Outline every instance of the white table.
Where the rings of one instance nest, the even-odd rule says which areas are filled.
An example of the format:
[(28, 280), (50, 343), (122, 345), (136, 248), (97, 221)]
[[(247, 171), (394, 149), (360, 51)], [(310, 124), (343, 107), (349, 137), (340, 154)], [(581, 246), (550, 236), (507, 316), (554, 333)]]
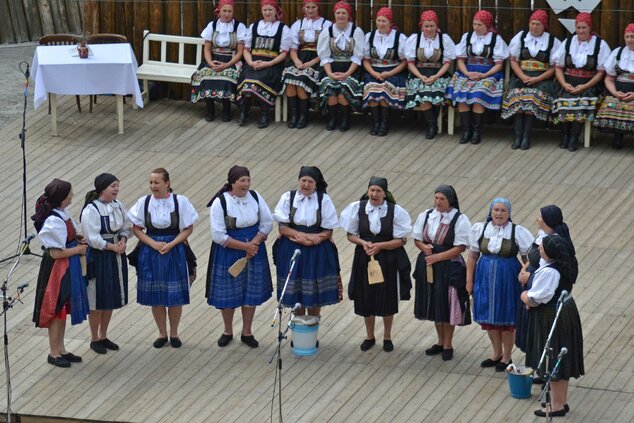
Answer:
[(50, 96), (52, 127), (52, 135), (57, 137), (57, 108), (56, 95), (87, 95), (114, 94), (117, 98), (117, 115), (119, 126), (119, 134), (123, 134), (123, 95), (133, 94), (136, 106), (142, 108), (143, 103), (136, 75), (138, 64), (129, 43), (120, 44), (96, 44), (90, 45), (91, 55), (86, 59), (78, 58), (75, 46), (38, 46), (36, 50), (32, 64), (32, 78), (35, 82), (34, 97), (34, 108), (38, 109)]

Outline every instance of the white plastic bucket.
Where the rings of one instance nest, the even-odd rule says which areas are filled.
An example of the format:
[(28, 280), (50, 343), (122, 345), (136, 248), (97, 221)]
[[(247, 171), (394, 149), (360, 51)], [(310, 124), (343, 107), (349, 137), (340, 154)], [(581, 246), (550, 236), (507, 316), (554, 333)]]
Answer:
[(316, 345), (318, 337), (319, 323), (319, 318), (315, 316), (294, 316), (291, 321), (290, 326), (292, 333), (292, 339), (293, 343), (292, 350), (295, 355), (300, 356), (311, 356), (317, 354), (317, 349)]

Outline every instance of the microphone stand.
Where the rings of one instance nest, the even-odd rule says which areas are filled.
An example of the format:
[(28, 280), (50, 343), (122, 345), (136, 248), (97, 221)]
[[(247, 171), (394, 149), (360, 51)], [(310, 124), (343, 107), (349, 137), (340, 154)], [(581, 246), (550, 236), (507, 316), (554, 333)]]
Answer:
[(4, 343), (4, 358), (7, 392), (7, 422), (11, 423), (11, 410), (12, 394), (10, 372), (9, 354), (8, 351), (9, 342), (7, 326), (7, 313), (17, 300), (22, 303), (20, 296), (28, 284), (21, 285), (17, 288), (17, 292), (13, 298), (7, 296), (8, 288), (8, 282), (18, 265), (21, 258), (25, 253), (28, 248), (28, 243), (23, 241), (21, 250), (15, 257), (15, 261), (6, 278), (5, 278), (1, 288), (3, 300), (3, 307), (2, 312), (4, 324), (4, 331), (3, 335)]

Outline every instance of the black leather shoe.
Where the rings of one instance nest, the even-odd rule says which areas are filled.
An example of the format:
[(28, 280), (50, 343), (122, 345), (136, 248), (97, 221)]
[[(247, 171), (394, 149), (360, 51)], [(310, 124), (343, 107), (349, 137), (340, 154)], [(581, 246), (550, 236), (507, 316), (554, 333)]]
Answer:
[(66, 368), (70, 367), (71, 366), (71, 362), (61, 356), (59, 357), (53, 357), (49, 354), (47, 359), (48, 363), (53, 365), (57, 367)]
[(259, 345), (258, 341), (255, 339), (253, 335), (246, 336), (242, 335), (241, 335), (241, 342), (252, 348), (257, 348)]
[[(567, 412), (565, 408), (562, 409), (557, 411), (553, 411), (549, 413), (549, 416), (554, 417), (563, 417), (565, 416)], [(534, 410), (534, 415), (538, 417), (546, 417), (546, 413), (542, 410)]]
[(386, 352), (390, 352), (394, 350), (394, 346), (391, 340), (389, 339), (387, 339), (383, 341), (383, 350)]
[(374, 107), (370, 107), (370, 113), (372, 117), (373, 121), (373, 125), (370, 132), (371, 135), (377, 135), (379, 130), (380, 123), (381, 117), (380, 110), (380, 106), (376, 106)]
[(377, 136), (383, 136), (387, 135), (389, 126), (389, 117), (390, 109), (387, 107), (379, 106), (380, 114), (380, 123), (379, 128), (377, 132)]
[(471, 119), (471, 114), (470, 110), (465, 112), (459, 112), (461, 125), (463, 134), (460, 140), (460, 144), (466, 144), (470, 142), (472, 136)]
[(206, 111), (205, 120), (208, 122), (212, 122), (215, 118), (215, 110), (214, 101), (209, 99), (206, 99)]
[[(564, 408), (563, 408), (566, 412), (566, 413), (570, 411), (569, 405), (568, 404), (564, 404)], [(546, 408), (546, 405), (548, 405), (544, 402), (540, 404), (542, 406), (540, 407)]]
[(260, 130), (269, 126), (269, 119), (270, 119), (268, 106), (261, 106), (260, 117), (257, 126)]
[(365, 339), (360, 346), (361, 351), (366, 351), (370, 349), (371, 347), (375, 345), (376, 341), (375, 339)]
[(305, 128), (308, 124), (308, 115), (310, 103), (310, 100), (306, 99), (298, 99), (298, 113), (299, 115), (296, 128), (301, 129)]
[(61, 357), (62, 357), (71, 363), (77, 363), (82, 362), (82, 357), (78, 356), (75, 355), (69, 352), (65, 354), (62, 354)]
[(287, 97), (288, 111), (288, 118), (287, 127), (290, 129), (296, 128), (298, 119), (298, 97), (296, 96), (294, 97)]
[(94, 341), (90, 342), (90, 348), (95, 352), (99, 354), (106, 354), (107, 350), (105, 346), (100, 342), (102, 341)]
[(332, 131), (336, 129), (337, 125), (337, 119), (339, 112), (340, 107), (339, 104), (334, 104), (336, 105), (332, 105), (328, 106), (328, 120), (327, 125), (326, 127), (327, 131)]
[(510, 361), (507, 363), (500, 361), (495, 367), (496, 372), (504, 372), (508, 366), (508, 365), (512, 364), (512, 360), (508, 360)]
[(119, 346), (118, 345), (107, 338), (105, 338), (99, 341), (106, 349), (113, 350), (119, 350)]
[(220, 347), (224, 347), (228, 345), (231, 341), (233, 339), (233, 335), (228, 335), (223, 333), (217, 342), (218, 346)]
[(168, 337), (158, 337), (153, 343), (153, 347), (159, 349), (165, 346), (168, 342)]
[(443, 346), (436, 344), (433, 345), (433, 346), (425, 350), (425, 354), (429, 356), (437, 355), (443, 352)]
[(349, 125), (350, 115), (350, 106), (347, 106), (339, 105), (340, 111), (340, 122), (339, 129), (341, 132), (345, 132), (349, 129), (350, 123)]
[(481, 362), (480, 366), (483, 368), (495, 367), (496, 366), (501, 362), (501, 357), (500, 358), (496, 360), (493, 360), (489, 358)]
[(182, 342), (179, 337), (170, 337), (169, 341), (172, 347), (175, 348), (179, 348), (182, 346)]
[(443, 349), (442, 354), (442, 359), (443, 361), (447, 361), (452, 360), (453, 356), (453, 352), (454, 352), (453, 348), (449, 348), (447, 349)]
[(232, 117), (231, 112), (231, 102), (228, 100), (223, 100), (223, 111), (222, 120), (223, 122), (227, 122), (231, 121)]

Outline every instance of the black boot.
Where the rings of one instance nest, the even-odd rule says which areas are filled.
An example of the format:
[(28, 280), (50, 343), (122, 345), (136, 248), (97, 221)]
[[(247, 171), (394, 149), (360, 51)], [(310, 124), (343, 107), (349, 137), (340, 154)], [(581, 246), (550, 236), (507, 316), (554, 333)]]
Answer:
[(433, 107), (427, 110), (423, 111), (424, 120), (426, 121), (427, 127), (425, 138), (428, 139), (432, 139), (436, 137), (438, 133), (438, 128), (437, 124), (436, 115)]
[(390, 110), (388, 107), (380, 106), (379, 105), (380, 111), (380, 125), (377, 134), (379, 136), (383, 136), (387, 135), (388, 131), (389, 115)]
[(613, 141), (612, 148), (616, 150), (620, 150), (623, 148), (623, 144), (624, 134), (620, 132), (615, 132), (614, 135)]
[(298, 99), (298, 112), (299, 116), (296, 128), (301, 129), (305, 128), (308, 124), (308, 112), (310, 103), (310, 99)]
[(471, 144), (479, 144), (481, 141), (481, 136), (480, 132), (481, 128), (482, 120), (484, 114), (472, 113), (471, 120), (472, 118), (472, 136), (470, 140)]
[(561, 124), (562, 132), (562, 137), (559, 146), (559, 148), (564, 149), (566, 149), (568, 145), (568, 141), (570, 136), (570, 131), (571, 123), (569, 122), (564, 122)]
[(341, 119), (340, 120), (339, 130), (342, 132), (348, 131), (349, 127), (350, 111), (350, 107), (349, 105), (343, 106), (345, 105), (339, 105)]
[(375, 107), (370, 107), (370, 111), (373, 121), (373, 125), (370, 132), (371, 135), (377, 135), (379, 130), (381, 117), (380, 110), (380, 106), (373, 106)]
[(223, 99), (223, 116), (222, 118), (223, 122), (227, 122), (231, 121), (232, 117), (231, 112), (231, 102), (229, 99), (225, 99), (224, 101)]
[(531, 135), (534, 118), (533, 114), (524, 114), (524, 125), (522, 138), (521, 145), (521, 150), (526, 150), (530, 148), (530, 135)]
[(208, 122), (212, 122), (215, 118), (215, 109), (214, 100), (212, 99), (207, 98), (206, 100), (205, 98), (206, 108), (206, 114), (204, 119)]
[(576, 121), (571, 123), (570, 131), (570, 135), (568, 141), (568, 146), (567, 144), (568, 151), (573, 152), (577, 151), (578, 147), (578, 139), (581, 133), (584, 124)]
[(335, 104), (333, 105), (329, 105), (328, 108), (328, 121), (326, 129), (329, 131), (333, 131), (336, 128), (337, 124), (337, 116), (339, 112), (340, 106), (339, 104)]
[(460, 144), (466, 144), (470, 142), (472, 136), (471, 123), (471, 114), (470, 110), (465, 112), (460, 112), (460, 119), (461, 125), (463, 132), (463, 134), (460, 140)]
[(238, 121), (239, 126), (244, 126), (246, 123), (248, 119), (249, 109), (250, 109), (249, 100), (245, 98), (240, 105), (240, 113)]
[(516, 113), (514, 116), (514, 128), (515, 138), (512, 144), (512, 149), (519, 149), (521, 145), (524, 129), (524, 114)]
[(293, 129), (291, 128), (296, 128), (298, 120), (297, 106), (298, 104), (298, 97), (287, 97), (288, 107), (288, 122), (287, 127)]
[(263, 102), (261, 102), (260, 107), (260, 119), (258, 122), (257, 127), (261, 129), (269, 126), (269, 122), (270, 118), (269, 113), (270, 106), (267, 104)]

